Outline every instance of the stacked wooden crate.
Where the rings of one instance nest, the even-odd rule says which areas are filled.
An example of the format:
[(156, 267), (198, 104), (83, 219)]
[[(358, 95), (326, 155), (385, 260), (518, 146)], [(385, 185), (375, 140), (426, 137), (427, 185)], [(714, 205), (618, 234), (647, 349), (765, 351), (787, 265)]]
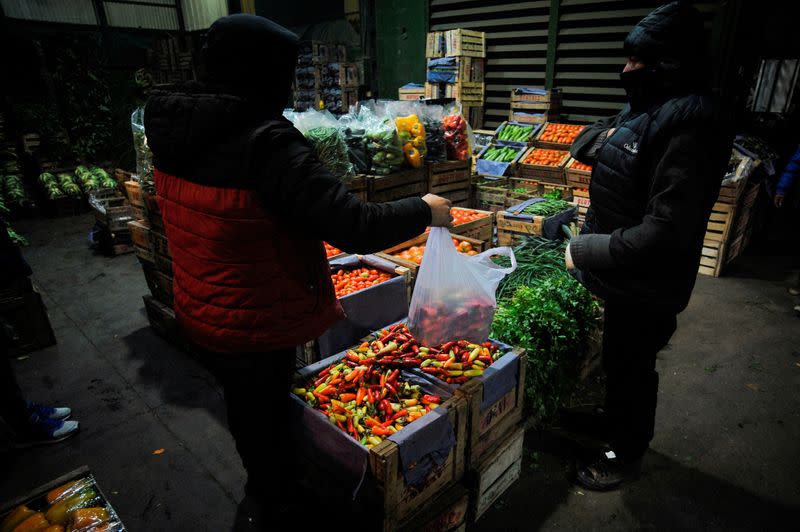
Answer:
[(537, 87), (522, 87), (511, 90), (509, 121), (528, 123), (541, 123), (558, 120), (560, 115), (561, 101), (561, 89), (548, 90)]
[(430, 32), (427, 37), (426, 54), (430, 66), (430, 61), (442, 58), (455, 58), (455, 75), (452, 82), (445, 83), (426, 81), (425, 89), (425, 98), (453, 98), (462, 105), (462, 112), (473, 128), (480, 128), (483, 122), (485, 91), (484, 79), (486, 54), (486, 33), (462, 29)]
[(433, 194), (449, 199), (454, 206), (461, 207), (468, 207), (471, 187), (471, 173), (470, 169), (471, 161), (445, 161), (447, 162), (427, 163), (428, 177), (427, 181), (428, 187), (427, 192)]
[[(105, 235), (100, 241), (102, 245), (108, 237), (107, 246), (103, 245), (107, 254), (116, 255), (134, 252), (134, 250), (128, 226), (128, 222), (134, 219), (133, 209), (126, 196), (121, 193), (116, 187), (93, 192), (89, 194), (89, 204), (94, 214), (96, 232)], [(119, 182), (131, 174), (118, 170), (114, 173)]]
[(335, 113), (344, 113), (358, 100), (358, 88), (361, 83), (361, 70), (358, 64), (346, 62), (346, 49), (345, 45), (311, 41), (301, 43), (295, 75), (295, 106), (297, 110), (317, 109), (321, 106)]

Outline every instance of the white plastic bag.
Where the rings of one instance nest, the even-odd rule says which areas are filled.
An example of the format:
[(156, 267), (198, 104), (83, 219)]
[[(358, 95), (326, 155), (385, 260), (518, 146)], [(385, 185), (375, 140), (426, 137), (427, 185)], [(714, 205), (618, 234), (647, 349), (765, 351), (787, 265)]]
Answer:
[[(508, 247), (494, 248), (472, 257), (458, 253), (447, 229), (434, 226), (429, 234), (424, 255), (418, 274), (409, 310), (409, 326), (414, 336), (422, 345), (433, 346), (456, 340), (464, 340), (481, 343), (488, 339), (496, 305), (496, 290), (501, 280), (516, 269), (517, 265), (513, 250)], [(501, 268), (490, 259), (494, 256), (508, 256), (512, 262), (510, 268)]]

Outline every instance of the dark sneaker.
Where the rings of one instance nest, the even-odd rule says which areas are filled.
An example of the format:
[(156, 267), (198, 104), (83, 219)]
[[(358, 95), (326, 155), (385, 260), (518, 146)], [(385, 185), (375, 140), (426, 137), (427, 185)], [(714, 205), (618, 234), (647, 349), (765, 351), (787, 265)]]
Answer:
[(30, 414), (42, 419), (47, 419), (66, 420), (70, 418), (71, 414), (71, 409), (67, 407), (50, 407), (30, 401), (28, 401), (28, 410)]
[(630, 461), (624, 461), (618, 458), (613, 451), (606, 451), (599, 460), (578, 470), (577, 477), (577, 482), (586, 488), (595, 491), (607, 491), (616, 489), (623, 483), (638, 479), (641, 471), (641, 458)]
[(24, 429), (16, 434), (16, 438), (13, 445), (17, 448), (25, 448), (40, 445), (57, 443), (77, 434), (80, 424), (76, 421), (69, 421), (47, 418), (41, 418), (33, 414)]

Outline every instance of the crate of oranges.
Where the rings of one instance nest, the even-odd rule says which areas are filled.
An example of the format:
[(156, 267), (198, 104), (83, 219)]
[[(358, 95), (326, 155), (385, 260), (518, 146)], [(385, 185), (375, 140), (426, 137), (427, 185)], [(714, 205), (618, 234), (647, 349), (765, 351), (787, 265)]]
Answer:
[(581, 162), (571, 157), (565, 168), (566, 180), (567, 184), (573, 187), (584, 188), (588, 187), (591, 178), (592, 166)]
[(581, 131), (587, 126), (583, 125), (567, 124), (560, 123), (548, 122), (540, 131), (535, 140), (536, 147), (561, 150), (568, 150)]
[(565, 184), (564, 167), (570, 159), (569, 152), (562, 150), (557, 150), (541, 148), (530, 148), (523, 157), (518, 167), (517, 174), (519, 178), (539, 181), (543, 183)]
[[(410, 273), (413, 285), (418, 270), (423, 258), (429, 233), (427, 232), (419, 236), (406, 242), (388, 249), (383, 252), (378, 254), (379, 257), (389, 260), (408, 269)], [(466, 236), (451, 234), (454, 245), (459, 252), (469, 256), (474, 256), (486, 249), (486, 242)]]

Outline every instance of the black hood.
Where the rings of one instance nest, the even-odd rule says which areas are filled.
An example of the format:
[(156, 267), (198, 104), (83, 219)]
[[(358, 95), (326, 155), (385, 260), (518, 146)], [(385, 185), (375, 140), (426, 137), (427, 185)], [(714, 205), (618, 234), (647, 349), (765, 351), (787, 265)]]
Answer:
[(298, 37), (287, 29), (263, 17), (245, 14), (235, 14), (218, 19), (209, 29), (200, 55), (203, 68), (203, 82), (220, 87), (227, 93), (240, 96), (265, 109), (267, 113), (275, 117), (279, 116), (288, 102), (297, 59)]
[(624, 41), (624, 48), (628, 56), (635, 56), (644, 62), (648, 67), (672, 69), (696, 68), (704, 53), (704, 44), (705, 40), (702, 15), (686, 1), (675, 1), (657, 8), (643, 19), (633, 28)]
[(189, 83), (177, 91), (153, 91), (145, 107), (144, 120), (148, 144), (152, 151), (154, 165), (161, 170), (182, 177), (202, 177), (206, 176), (231, 177), (248, 175), (249, 148), (253, 132), (265, 123), (286, 123), (284, 127), (292, 127), (283, 117), (274, 119), (247, 99), (229, 94), (204, 84)]

